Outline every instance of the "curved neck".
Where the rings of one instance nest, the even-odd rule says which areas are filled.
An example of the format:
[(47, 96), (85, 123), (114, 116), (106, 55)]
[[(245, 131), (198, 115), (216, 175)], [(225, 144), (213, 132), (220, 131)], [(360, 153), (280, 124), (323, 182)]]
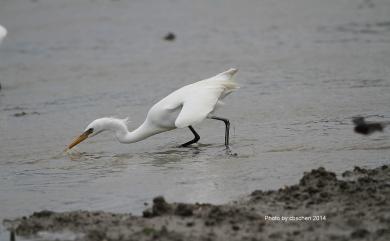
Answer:
[(122, 143), (132, 143), (140, 141), (145, 139), (151, 136), (159, 133), (164, 131), (166, 131), (155, 127), (151, 125), (146, 121), (136, 129), (133, 131), (129, 132), (125, 123), (123, 122), (119, 122), (115, 121), (111, 123), (110, 122), (109, 128), (107, 128), (115, 132), (115, 135), (118, 141)]

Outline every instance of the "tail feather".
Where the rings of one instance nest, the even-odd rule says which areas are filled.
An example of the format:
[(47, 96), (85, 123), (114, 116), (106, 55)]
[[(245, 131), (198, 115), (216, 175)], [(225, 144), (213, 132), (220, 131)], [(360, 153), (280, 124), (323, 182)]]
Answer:
[(234, 68), (230, 68), (230, 69), (219, 74), (216, 76), (224, 78), (226, 80), (232, 80), (234, 75), (237, 73), (238, 69)]
[(239, 69), (231, 68), (230, 69), (214, 76), (208, 79), (207, 79), (197, 82), (197, 84), (205, 84), (208, 86), (213, 86), (217, 88), (223, 88), (224, 93), (229, 93), (239, 88), (239, 87), (237, 83), (234, 78), (234, 74), (235, 75)]

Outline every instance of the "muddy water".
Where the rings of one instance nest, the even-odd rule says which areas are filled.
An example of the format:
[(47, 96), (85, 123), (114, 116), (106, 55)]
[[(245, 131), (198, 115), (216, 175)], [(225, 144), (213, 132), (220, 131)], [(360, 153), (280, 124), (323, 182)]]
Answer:
[[(58, 211), (80, 209), (141, 213), (145, 203), (160, 194), (173, 201), (221, 203), (235, 199), (255, 189), (270, 189), (297, 182), (303, 171), (321, 166), (339, 173), (354, 166), (373, 167), (390, 162), (390, 138), (388, 132), (363, 137), (352, 132), (351, 117), (358, 115), (368, 116), (370, 120), (390, 120), (390, 1), (298, 0), (293, 4), (289, 1), (135, 1), (81, 0), (61, 1), (44, 0), (32, 1), (0, 1), (0, 23), (8, 28), (9, 34), (0, 49), (0, 179), (0, 219), (28, 214), (36, 210), (49, 209)], [(229, 97), (218, 115), (230, 118), (232, 125), (232, 147), (237, 157), (226, 156), (223, 145), (224, 124), (209, 120), (197, 126), (202, 144), (192, 148), (176, 148), (193, 137), (187, 129), (177, 130), (152, 137), (142, 142), (129, 145), (118, 144), (110, 134), (102, 134), (79, 146), (72, 153), (63, 154), (62, 149), (94, 119), (103, 116), (130, 117), (130, 130), (140, 124), (151, 105), (178, 87), (213, 75), (231, 67), (239, 67), (237, 79), (242, 88)], [(177, 35), (176, 41), (168, 42), (162, 39), (170, 30)]]

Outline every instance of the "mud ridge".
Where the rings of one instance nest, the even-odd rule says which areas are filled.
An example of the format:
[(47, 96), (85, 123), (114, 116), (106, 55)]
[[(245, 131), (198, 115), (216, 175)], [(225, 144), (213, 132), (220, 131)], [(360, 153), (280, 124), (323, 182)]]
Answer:
[(350, 171), (346, 171), (338, 178), (335, 173), (327, 171), (322, 167), (305, 173), (298, 184), (284, 187), (278, 190), (264, 191), (258, 189), (245, 198), (228, 204), (218, 205), (194, 203), (168, 203), (162, 196), (154, 198), (152, 207), (145, 210), (142, 216), (135, 216), (125, 213), (118, 214), (99, 211), (94, 212), (84, 211), (76, 211), (59, 213), (46, 210), (34, 213), (28, 217), (23, 217), (12, 220), (4, 220), (4, 225), (17, 236), (25, 236), (43, 237), (47, 240), (61, 240), (58, 235), (51, 238), (50, 233), (60, 233), (72, 231), (72, 240), (105, 240), (109, 241), (130, 240), (283, 240), (390, 240), (390, 167), (385, 165), (374, 169), (367, 169), (356, 167)]

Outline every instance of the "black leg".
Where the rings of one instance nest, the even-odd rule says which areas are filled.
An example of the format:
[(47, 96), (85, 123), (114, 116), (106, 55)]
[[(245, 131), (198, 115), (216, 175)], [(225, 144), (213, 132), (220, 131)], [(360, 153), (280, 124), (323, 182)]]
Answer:
[(225, 123), (226, 130), (225, 128), (225, 145), (228, 149), (229, 147), (229, 134), (230, 126), (230, 122), (229, 120), (225, 118), (215, 117), (214, 116), (209, 118), (222, 121)]
[(200, 138), (200, 137), (197, 132), (196, 132), (192, 126), (188, 126), (191, 131), (194, 135), (194, 139), (181, 145), (182, 147), (186, 147), (190, 145), (198, 142)]

